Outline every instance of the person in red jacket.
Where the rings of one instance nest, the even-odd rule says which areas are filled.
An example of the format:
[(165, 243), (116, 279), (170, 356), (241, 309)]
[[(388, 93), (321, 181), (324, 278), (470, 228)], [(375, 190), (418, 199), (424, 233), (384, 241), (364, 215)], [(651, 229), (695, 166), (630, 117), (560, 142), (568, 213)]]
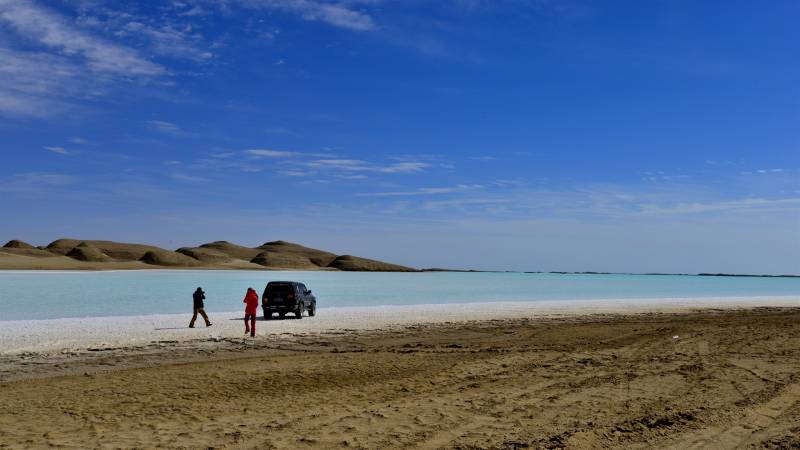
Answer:
[(244, 321), (245, 323), (245, 334), (250, 333), (251, 337), (255, 337), (256, 323), (255, 325), (258, 303), (258, 296), (256, 292), (253, 288), (248, 288), (248, 289), (243, 301), (246, 304)]

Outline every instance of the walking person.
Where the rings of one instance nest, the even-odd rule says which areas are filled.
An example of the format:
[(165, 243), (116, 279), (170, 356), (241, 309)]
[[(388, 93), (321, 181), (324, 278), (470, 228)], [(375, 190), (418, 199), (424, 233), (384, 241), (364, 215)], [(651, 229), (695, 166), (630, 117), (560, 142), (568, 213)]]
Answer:
[(204, 304), (205, 294), (201, 287), (198, 287), (193, 294), (193, 302), (194, 312), (191, 320), (189, 326), (190, 328), (194, 328), (194, 326), (198, 313), (202, 316), (205, 321), (207, 327), (212, 325), (204, 309)]
[(248, 289), (243, 301), (246, 304), (244, 320), (245, 324), (245, 334), (250, 333), (251, 338), (255, 336), (256, 326), (256, 316), (258, 304), (258, 296), (256, 292), (253, 288), (248, 288)]

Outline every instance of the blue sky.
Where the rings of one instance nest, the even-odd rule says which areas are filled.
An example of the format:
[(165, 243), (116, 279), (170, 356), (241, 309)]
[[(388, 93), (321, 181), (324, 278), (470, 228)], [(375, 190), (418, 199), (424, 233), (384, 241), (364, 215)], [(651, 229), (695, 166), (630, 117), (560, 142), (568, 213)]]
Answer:
[(800, 61), (800, 3), (782, 0), (763, 5), (740, 1), (427, 1), (219, 0), (140, 2), (0, 0), (0, 198), (4, 204), (0, 235), (44, 244), (58, 237), (99, 238), (152, 243), (172, 248), (221, 239), (252, 245), (278, 239), (422, 267), (534, 270), (800, 273)]

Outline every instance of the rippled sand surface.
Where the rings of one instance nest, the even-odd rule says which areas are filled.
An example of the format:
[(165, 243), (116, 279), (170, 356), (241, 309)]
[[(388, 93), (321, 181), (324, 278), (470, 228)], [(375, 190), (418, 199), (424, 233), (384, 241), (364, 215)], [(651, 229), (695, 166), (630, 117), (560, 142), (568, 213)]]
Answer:
[(264, 336), (255, 339), (233, 338), (161, 341), (121, 348), (87, 349), (61, 353), (26, 353), (0, 356), (0, 444), (14, 448), (56, 446), (71, 448), (119, 447), (220, 448), (697, 448), (794, 448), (800, 444), (800, 308), (758, 308), (746, 310), (711, 310), (677, 313), (604, 314), (407, 324), (387, 330), (346, 329)]

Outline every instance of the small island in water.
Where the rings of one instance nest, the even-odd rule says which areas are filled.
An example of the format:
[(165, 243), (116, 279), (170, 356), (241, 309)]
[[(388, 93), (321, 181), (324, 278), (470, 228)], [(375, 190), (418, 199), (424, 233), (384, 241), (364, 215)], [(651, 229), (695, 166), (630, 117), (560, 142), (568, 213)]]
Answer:
[(10, 240), (0, 250), (0, 269), (14, 270), (122, 270), (159, 268), (192, 269), (298, 270), (380, 271), (385, 272), (412, 272), (418, 269), (350, 255), (340, 255), (284, 241), (272, 241), (254, 248), (237, 245), (226, 241), (217, 241), (194, 247), (183, 247), (174, 251), (150, 245), (98, 240), (59, 239), (46, 246), (34, 246), (19, 240)]

